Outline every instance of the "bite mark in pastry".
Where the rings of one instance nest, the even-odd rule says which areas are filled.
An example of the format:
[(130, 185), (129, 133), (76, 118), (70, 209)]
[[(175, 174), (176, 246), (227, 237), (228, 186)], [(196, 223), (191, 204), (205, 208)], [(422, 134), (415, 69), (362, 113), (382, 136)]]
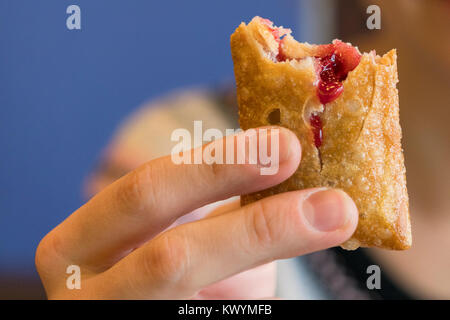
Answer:
[(275, 27), (270, 20), (256, 17), (247, 25), (242, 23), (231, 37), (231, 48), (237, 85), (240, 125), (244, 129), (274, 124), (286, 127), (294, 131), (302, 143), (302, 159), (299, 167), (290, 178), (277, 186), (241, 197), (243, 205), (277, 193), (322, 186), (344, 189), (353, 199), (359, 210), (359, 224), (353, 236), (341, 246), (346, 249), (355, 249), (360, 246), (402, 250), (411, 247), (411, 235), (407, 191), (399, 121), (396, 51), (392, 50), (380, 58), (373, 52), (361, 54), (356, 47), (338, 40), (328, 45), (313, 45), (295, 41), (289, 29)]

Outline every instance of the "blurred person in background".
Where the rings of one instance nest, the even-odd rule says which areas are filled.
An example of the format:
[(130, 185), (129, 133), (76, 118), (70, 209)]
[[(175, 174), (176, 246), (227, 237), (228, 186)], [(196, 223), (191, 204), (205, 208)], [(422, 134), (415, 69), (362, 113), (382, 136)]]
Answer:
[[(375, 49), (380, 54), (397, 47), (399, 58), (399, 88), (401, 117), (413, 230), (413, 245), (410, 250), (399, 252), (371, 249), (362, 249), (352, 252), (334, 248), (278, 262), (278, 278), (274, 262), (218, 282), (198, 292), (196, 298), (257, 298), (276, 295), (283, 298), (354, 299), (371, 299), (450, 298), (450, 201), (448, 196), (450, 188), (450, 174), (448, 169), (450, 128), (446, 123), (449, 119), (450, 45), (447, 34), (450, 29), (450, 0), (397, 0), (393, 1), (314, 1), (303, 1), (303, 5), (312, 7), (311, 23), (319, 23), (328, 16), (330, 26), (322, 31), (352, 43), (364, 51)], [(233, 83), (210, 89), (191, 89), (177, 92), (153, 101), (139, 109), (124, 122), (103, 152), (100, 163), (87, 179), (85, 186), (85, 195), (90, 198), (124, 175), (149, 161), (169, 154), (174, 144), (170, 139), (173, 129), (184, 128), (193, 131), (193, 120), (203, 120), (203, 129), (216, 128), (224, 132), (226, 128), (237, 128), (237, 108)], [(205, 206), (177, 220), (175, 225), (202, 218), (211, 212), (216, 215), (239, 208), (235, 197), (222, 203)], [(369, 4), (379, 4), (382, 14), (382, 27), (378, 32), (364, 29), (366, 16), (365, 10)], [(381, 290), (368, 290), (366, 284), (366, 267), (373, 264), (380, 265), (382, 272)], [(41, 272), (45, 285), (52, 276)], [(317, 40), (330, 41), (322, 36), (317, 34)], [(116, 297), (115, 292), (109, 292), (107, 296)], [(103, 228), (100, 224), (97, 231), (101, 233)], [(43, 248), (47, 253), (53, 249)], [(134, 275), (124, 274), (128, 278)]]

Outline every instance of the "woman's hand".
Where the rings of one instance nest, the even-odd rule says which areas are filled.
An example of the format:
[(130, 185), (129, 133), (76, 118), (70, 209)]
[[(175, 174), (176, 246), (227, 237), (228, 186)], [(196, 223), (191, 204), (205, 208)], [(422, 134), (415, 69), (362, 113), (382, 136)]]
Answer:
[[(279, 171), (274, 175), (260, 175), (260, 165), (174, 164), (169, 156), (150, 161), (112, 184), (95, 196), (44, 237), (36, 252), (36, 265), (49, 298), (55, 299), (145, 299), (210, 298), (256, 298), (255, 293), (265, 297), (273, 295), (273, 265), (264, 265), (276, 259), (294, 257), (340, 244), (349, 238), (356, 228), (358, 216), (355, 204), (343, 191), (322, 188), (296, 191), (276, 195), (242, 207), (230, 203), (204, 219), (167, 229), (177, 218), (209, 203), (267, 188), (280, 183), (294, 173), (300, 162), (301, 152), (299, 141), (288, 129), (279, 128)], [(81, 289), (71, 289), (66, 286), (68, 265), (78, 265), (81, 271)]]

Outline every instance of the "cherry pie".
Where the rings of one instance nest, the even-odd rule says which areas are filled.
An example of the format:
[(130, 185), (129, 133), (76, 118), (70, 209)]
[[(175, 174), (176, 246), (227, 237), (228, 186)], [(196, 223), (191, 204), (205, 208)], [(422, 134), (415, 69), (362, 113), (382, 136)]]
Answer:
[(411, 237), (408, 198), (402, 149), (398, 101), (396, 51), (392, 50), (380, 57), (374, 51), (361, 54), (356, 47), (338, 40), (326, 45), (314, 45), (298, 42), (290, 35), (291, 30), (280, 27), (275, 27), (271, 21), (256, 16), (248, 25), (242, 23), (231, 37), (231, 48), (237, 85), (240, 125), (244, 129), (268, 125), (278, 125), (286, 127), (295, 132), (302, 144), (302, 159), (299, 168), (289, 179), (272, 188), (240, 197), (243, 205), (277, 193), (321, 186), (339, 188), (347, 192), (354, 200), (359, 210), (359, 223), (354, 235), (341, 246), (346, 249), (355, 249), (359, 247), (376, 247), (399, 250), (411, 247)]

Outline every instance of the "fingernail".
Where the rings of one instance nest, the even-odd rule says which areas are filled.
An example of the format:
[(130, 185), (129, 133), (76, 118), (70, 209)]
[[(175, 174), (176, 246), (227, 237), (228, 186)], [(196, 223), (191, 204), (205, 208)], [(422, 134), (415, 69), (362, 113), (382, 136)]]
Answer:
[[(290, 159), (294, 150), (299, 143), (293, 139), (293, 133), (286, 129), (281, 127), (272, 127), (268, 127), (258, 128), (258, 154), (249, 153), (249, 160), (257, 160), (258, 167), (266, 167), (280, 164)], [(264, 151), (261, 150), (261, 142), (265, 147)], [(257, 159), (250, 158), (257, 155)]]
[(278, 130), (279, 134), (279, 163), (281, 163), (288, 160), (290, 157), (295, 147), (295, 142), (293, 138), (292, 133), (287, 130), (288, 129), (281, 128), (277, 128), (274, 130)]
[(277, 173), (280, 165), (291, 160), (297, 156), (300, 161), (301, 151), (300, 143), (294, 133), (285, 128), (272, 126), (253, 129), (249, 129), (237, 135), (237, 142), (238, 146), (237, 155), (237, 160), (242, 159), (243, 154), (245, 157), (245, 164), (256, 164), (261, 170), (261, 175), (272, 175)]
[(341, 228), (345, 226), (351, 214), (354, 214), (356, 207), (351, 198), (347, 194), (342, 191), (334, 189), (327, 189), (323, 190), (319, 190), (309, 195), (307, 199), (304, 200), (302, 206), (303, 214), (310, 226), (319, 231), (324, 232), (330, 232)]

